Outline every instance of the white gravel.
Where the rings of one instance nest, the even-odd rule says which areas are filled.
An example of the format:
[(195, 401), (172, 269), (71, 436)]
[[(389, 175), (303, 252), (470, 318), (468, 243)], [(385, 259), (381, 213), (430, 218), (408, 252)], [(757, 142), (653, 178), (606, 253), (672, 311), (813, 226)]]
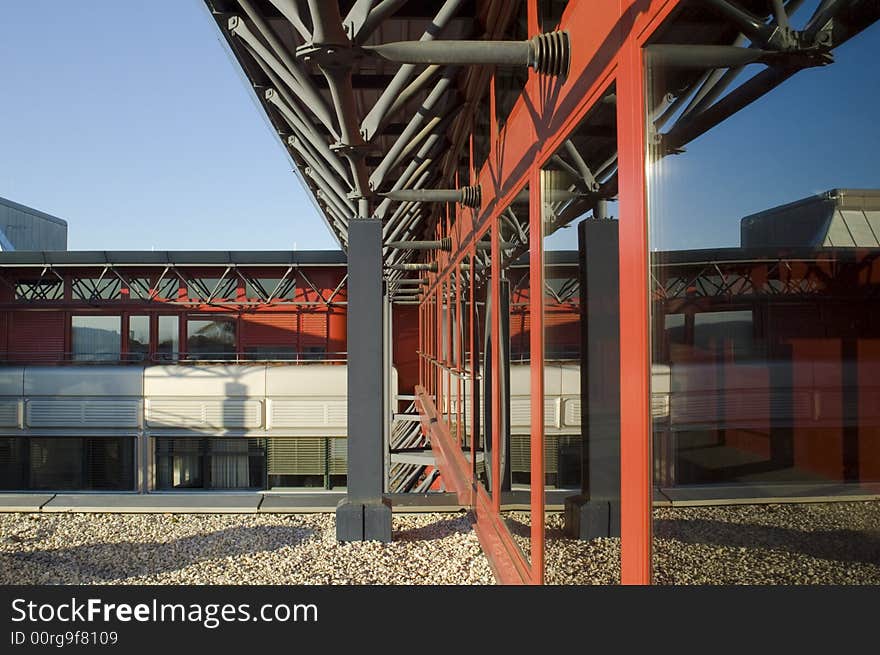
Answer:
[[(482, 554), (468, 513), (394, 514), (394, 542), (336, 543), (334, 515), (30, 514), (0, 514), (0, 584), (115, 583), (152, 584), (493, 584), (488, 562)], [(654, 576), (658, 584), (880, 584), (880, 501), (655, 509)], [(619, 581), (619, 539), (600, 539), (584, 542), (563, 538), (561, 514), (547, 514), (546, 581), (550, 584), (613, 584)], [(516, 539), (526, 545), (528, 513), (505, 513)]]
[(466, 514), (395, 514), (393, 518), (394, 542), (387, 544), (368, 542), (342, 544), (335, 541), (335, 517), (331, 514), (271, 515), (96, 514), (17, 514), (0, 514), (0, 584), (367, 584), (492, 584), (494, 579)]

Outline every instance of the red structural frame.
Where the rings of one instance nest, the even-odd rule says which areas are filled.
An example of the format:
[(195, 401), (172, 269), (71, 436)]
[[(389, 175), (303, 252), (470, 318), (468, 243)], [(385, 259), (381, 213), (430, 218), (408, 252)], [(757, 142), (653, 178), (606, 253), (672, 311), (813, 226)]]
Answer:
[[(592, 0), (571, 0), (558, 27), (570, 33), (572, 49), (570, 74), (562, 81), (531, 73), (522, 94), (500, 130), (495, 118), (494, 75), (489, 92), (491, 131), (489, 156), (479, 171), (472, 170), (470, 182), (482, 185), (482, 206), (475, 210), (456, 207), (455, 222), (439, 221), (435, 237), (452, 237), (452, 252), (436, 254), (438, 272), (431, 275), (420, 309), (420, 371), (419, 404), (425, 415), (424, 429), (429, 433), (447, 485), (475, 509), (477, 533), (500, 583), (544, 583), (544, 531), (543, 356), (544, 352), (542, 242), (533, 235), (541, 235), (541, 168), (612, 84), (616, 85), (619, 203), (621, 439), (621, 480), (622, 584), (647, 584), (651, 583), (652, 493), (650, 394), (649, 289), (646, 194), (645, 72), (641, 48), (679, 2), (675, 0), (624, 0), (599, 3)], [(462, 263), (473, 264), (477, 242), (487, 234), (491, 240), (492, 295), (499, 297), (499, 215), (526, 184), (530, 187), (530, 250), (531, 446), (531, 557), (526, 559), (500, 518), (499, 474), (492, 476), (494, 488), (487, 490), (476, 480), (473, 443), (468, 462), (442, 414), (454, 394), (461, 408), (462, 394), (443, 382), (449, 371), (461, 371), (460, 362), (452, 360), (451, 320), (447, 356), (443, 357), (443, 289), (460, 289), (456, 280)], [(499, 471), (498, 374), (492, 376), (493, 438), (493, 471)], [(538, 0), (528, 0), (528, 28), (531, 36), (547, 28), (539, 25)], [(490, 324), (493, 335), (499, 335), (498, 303), (494, 303)], [(498, 338), (492, 338), (493, 362), (497, 367)], [(476, 406), (470, 410), (471, 434), (475, 434)], [(471, 348), (470, 371), (478, 371), (479, 364)], [(473, 298), (469, 298), (470, 325), (474, 319)], [(461, 312), (457, 313), (457, 331), (462, 334)]]

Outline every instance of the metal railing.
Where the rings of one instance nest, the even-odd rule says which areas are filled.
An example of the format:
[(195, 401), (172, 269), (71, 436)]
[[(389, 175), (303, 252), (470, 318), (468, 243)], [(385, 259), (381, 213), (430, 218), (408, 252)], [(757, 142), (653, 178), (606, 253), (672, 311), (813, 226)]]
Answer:
[(347, 351), (330, 352), (308, 352), (268, 351), (252, 352), (201, 352), (197, 353), (177, 351), (156, 353), (83, 352), (9, 351), (0, 351), (0, 365), (132, 365), (155, 364), (220, 364), (267, 363), (290, 364), (321, 363), (345, 363), (347, 359)]

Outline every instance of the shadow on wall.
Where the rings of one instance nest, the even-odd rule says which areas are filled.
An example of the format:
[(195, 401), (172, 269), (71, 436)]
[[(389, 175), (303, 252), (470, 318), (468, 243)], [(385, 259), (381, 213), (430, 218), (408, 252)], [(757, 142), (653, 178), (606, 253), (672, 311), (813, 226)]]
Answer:
[[(146, 541), (85, 544), (68, 548), (28, 550), (0, 553), (0, 584), (23, 584), (25, 580), (34, 583), (91, 584), (115, 581), (132, 577), (166, 573), (211, 560), (277, 550), (289, 546), (295, 546), (313, 536), (315, 531), (308, 528), (276, 526), (259, 526), (255, 527), (233, 527), (206, 534), (198, 534), (166, 542)], [(43, 541), (47, 536), (43, 531), (29, 537), (12, 535), (14, 539), (26, 547), (28, 542)]]

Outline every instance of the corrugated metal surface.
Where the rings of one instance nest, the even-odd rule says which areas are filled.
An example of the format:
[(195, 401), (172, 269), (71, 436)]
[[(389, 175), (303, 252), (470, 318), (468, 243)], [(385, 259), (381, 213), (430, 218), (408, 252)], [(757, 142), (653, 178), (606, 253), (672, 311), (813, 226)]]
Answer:
[(16, 250), (25, 251), (66, 250), (67, 246), (67, 223), (61, 219), (9, 200), (0, 197), (0, 228)]
[(300, 350), (306, 352), (311, 348), (320, 348), (327, 349), (328, 341), (328, 314), (324, 313), (300, 313)]
[(51, 361), (63, 359), (66, 318), (64, 312), (52, 311), (14, 311), (9, 313), (9, 335), (7, 343), (7, 349), (10, 361), (29, 361), (45, 359)]
[(279, 346), (297, 348), (297, 314), (265, 313), (264, 314), (244, 315), (242, 319), (241, 330), (241, 345), (244, 350), (253, 347), (270, 347)]
[(880, 247), (880, 189), (834, 189), (832, 190), (744, 217), (741, 221), (741, 243), (743, 248), (776, 247)]

